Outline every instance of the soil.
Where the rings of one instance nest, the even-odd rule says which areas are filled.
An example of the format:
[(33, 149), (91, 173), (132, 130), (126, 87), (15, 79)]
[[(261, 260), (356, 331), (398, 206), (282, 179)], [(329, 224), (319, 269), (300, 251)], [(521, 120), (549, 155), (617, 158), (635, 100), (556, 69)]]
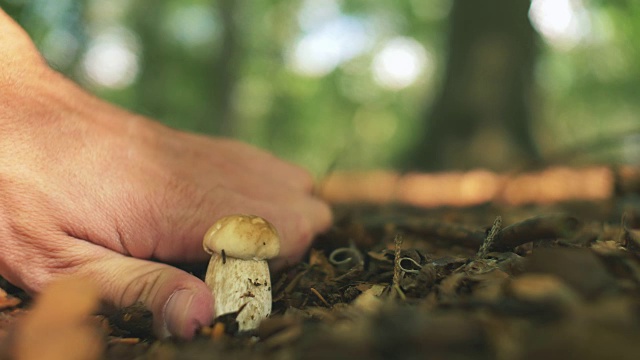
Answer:
[[(304, 359), (387, 359), (604, 359), (638, 359), (640, 351), (640, 197), (628, 192), (608, 201), (513, 207), (486, 204), (466, 209), (454, 208), (422, 209), (403, 206), (341, 206), (336, 209), (336, 226), (316, 240), (305, 261), (273, 276), (273, 313), (256, 331), (239, 333), (232, 314), (220, 317), (211, 326), (201, 329), (195, 340), (155, 339), (151, 332), (151, 314), (139, 305), (96, 317), (105, 333), (104, 359), (207, 359), (211, 358)], [(0, 295), (0, 334), (7, 349), (13, 327), (29, 308), (29, 298), (20, 290), (3, 281), (0, 285), (8, 294)], [(186, 268), (201, 277), (204, 273), (204, 264)]]

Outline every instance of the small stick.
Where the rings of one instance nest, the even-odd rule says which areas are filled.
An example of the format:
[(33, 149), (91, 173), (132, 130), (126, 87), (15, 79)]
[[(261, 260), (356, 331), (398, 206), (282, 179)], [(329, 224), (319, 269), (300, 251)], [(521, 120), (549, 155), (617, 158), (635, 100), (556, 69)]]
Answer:
[(398, 233), (394, 239), (395, 248), (394, 259), (394, 264), (392, 285), (391, 286), (394, 291), (393, 293), (393, 297), (398, 296), (403, 300), (406, 300), (406, 297), (402, 290), (400, 286), (400, 276), (402, 269), (400, 264), (401, 258), (400, 258), (403, 239), (402, 235)]
[(400, 262), (400, 258), (401, 248), (403, 240), (402, 236), (398, 232), (394, 239), (395, 248), (394, 261), (394, 265), (392, 285), (395, 288), (399, 288), (400, 276), (401, 269)]
[(319, 300), (329, 308), (331, 308), (331, 306), (326, 300), (315, 288), (312, 287), (311, 286), (310, 291), (319, 298)]
[(534, 217), (508, 226), (499, 231), (496, 235), (492, 244), (489, 245), (489, 251), (494, 251), (498, 252), (511, 251), (516, 247), (536, 240), (553, 239), (561, 237), (567, 238), (573, 236), (582, 226), (579, 220), (569, 215), (560, 214), (558, 215), (550, 215)]
[(487, 256), (490, 248), (493, 243), (494, 239), (500, 230), (501, 230), (502, 220), (501, 216), (497, 216), (488, 234), (484, 240), (479, 250), (476, 255), (476, 259), (481, 259)]
[(141, 339), (139, 338), (135, 338), (130, 337), (126, 338), (112, 338), (108, 340), (107, 344), (110, 345), (122, 344), (125, 345), (134, 345), (140, 343)]
[(406, 296), (402, 290), (399, 285), (396, 285), (392, 288), (394, 288), (395, 292), (400, 298), (400, 299), (404, 301), (406, 300)]

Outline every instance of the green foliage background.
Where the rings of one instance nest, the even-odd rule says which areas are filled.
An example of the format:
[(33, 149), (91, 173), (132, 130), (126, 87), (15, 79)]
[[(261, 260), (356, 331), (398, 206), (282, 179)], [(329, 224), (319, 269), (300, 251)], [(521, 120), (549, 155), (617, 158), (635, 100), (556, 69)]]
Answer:
[[(324, 0), (292, 1), (270, 0), (239, 1), (229, 0), (78, 0), (0, 0), (0, 5), (26, 28), (51, 65), (100, 97), (180, 129), (238, 138), (266, 149), (321, 174), (334, 162), (345, 168), (393, 168), (404, 156), (417, 156), (410, 151), (425, 127), (424, 121), (438, 92), (446, 62), (447, 23), (452, 0), (350, 0), (338, 1), (341, 15), (369, 25), (372, 41), (365, 51), (341, 63), (332, 71), (321, 77), (304, 76), (293, 71), (286, 60), (297, 40), (307, 32), (298, 20), (305, 3)], [(575, 0), (580, 5), (582, 20), (589, 22), (590, 36), (570, 46), (554, 46), (541, 40), (542, 55), (537, 60), (536, 79), (540, 92), (534, 97), (537, 125), (533, 130), (543, 153), (553, 156), (563, 149), (579, 148), (579, 158), (611, 162), (640, 162), (639, 112), (640, 46), (640, 1)], [(375, 82), (370, 70), (373, 58), (386, 41), (399, 36), (415, 39), (430, 53), (436, 72), (401, 90), (386, 90)], [(91, 81), (83, 69), (83, 61), (95, 40), (109, 31), (123, 31), (133, 42), (140, 66), (134, 82), (122, 88), (108, 88)], [(599, 142), (606, 143), (605, 152), (597, 146)], [(200, 27), (204, 26), (208, 35), (202, 36)]]

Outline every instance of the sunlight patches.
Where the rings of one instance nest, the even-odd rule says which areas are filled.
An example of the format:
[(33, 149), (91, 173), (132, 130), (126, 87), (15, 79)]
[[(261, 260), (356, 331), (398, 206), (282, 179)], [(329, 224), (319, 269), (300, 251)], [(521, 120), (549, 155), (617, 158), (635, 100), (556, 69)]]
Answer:
[(341, 13), (339, 5), (335, 0), (306, 0), (298, 13), (298, 23), (302, 32), (301, 36), (296, 40), (287, 54), (289, 67), (295, 72), (301, 75), (311, 77), (322, 77), (328, 74), (344, 63), (367, 51), (372, 45), (373, 38), (365, 22), (359, 18)]
[(301, 37), (295, 44), (289, 55), (289, 65), (296, 73), (312, 77), (321, 77), (328, 74), (341, 64), (361, 54), (370, 46), (371, 40), (364, 23), (355, 17), (342, 15), (323, 23)]
[[(322, 0), (320, 1), (305, 1), (298, 13), (298, 21), (302, 34), (295, 42), (288, 54), (288, 66), (296, 73), (303, 76), (320, 78), (327, 75), (343, 64), (362, 55), (369, 57), (372, 78), (377, 85), (388, 90), (400, 90), (413, 84), (421, 77), (429, 77), (434, 73), (432, 56), (420, 43), (409, 37), (398, 36), (385, 41), (382, 31), (377, 27), (375, 32), (371, 26), (371, 18), (360, 18), (342, 13), (336, 0)], [(372, 53), (374, 43), (383, 41), (380, 50)]]
[(533, 0), (529, 14), (530, 19), (534, 26), (542, 35), (549, 44), (560, 49), (569, 49), (576, 45), (588, 35), (590, 31), (590, 24), (582, 1), (578, 0)]
[(340, 7), (336, 0), (305, 0), (303, 3), (301, 8), (298, 13), (298, 23), (303, 31), (311, 31), (321, 26), (325, 23), (329, 22), (341, 15)]
[[(306, 34), (297, 41), (289, 55), (289, 65), (293, 71), (301, 75), (312, 77), (323, 77), (344, 63), (366, 52), (371, 46), (374, 39), (362, 20), (347, 16), (341, 15)], [(433, 57), (423, 46), (412, 38), (404, 37), (395, 37), (383, 44), (381, 50), (374, 54), (371, 64), (371, 73), (374, 80), (380, 87), (392, 90), (399, 90), (414, 84), (419, 78), (429, 78), (434, 72)]]
[(94, 84), (105, 88), (120, 89), (124, 88), (132, 84), (136, 80), (139, 70), (139, 46), (137, 37), (127, 29), (123, 27), (113, 27), (101, 33), (91, 41), (89, 47), (82, 60), (82, 67), (85, 77)]
[(218, 22), (216, 21), (216, 17), (211, 7), (203, 4), (191, 4), (181, 6), (170, 12), (164, 24), (165, 30), (172, 39), (177, 43), (192, 51), (196, 50), (203, 46), (212, 46), (220, 31)]
[(433, 63), (431, 55), (425, 50), (423, 46), (413, 39), (405, 37), (396, 37), (385, 44), (381, 51), (375, 55), (372, 65), (372, 70), (375, 81), (382, 87), (394, 90), (398, 90), (412, 85), (425, 72), (430, 76), (433, 71)]

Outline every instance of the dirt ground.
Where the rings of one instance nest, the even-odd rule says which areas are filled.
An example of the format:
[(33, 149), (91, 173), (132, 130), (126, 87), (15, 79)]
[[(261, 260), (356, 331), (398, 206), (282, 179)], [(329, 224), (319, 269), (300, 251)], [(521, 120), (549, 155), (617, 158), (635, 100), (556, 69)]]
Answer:
[[(355, 358), (392, 359), (640, 359), (640, 195), (626, 190), (607, 200), (510, 207), (487, 204), (472, 207), (427, 209), (405, 206), (367, 206), (345, 205), (336, 207), (336, 224), (330, 232), (317, 239), (304, 262), (272, 276), (273, 292), (273, 313), (255, 332), (239, 333), (233, 315), (223, 316), (201, 331), (194, 341), (158, 340), (151, 335), (151, 314), (139, 306), (92, 316), (86, 331), (99, 330), (97, 358), (114, 359), (207, 359), (211, 358), (302, 359), (350, 359)], [(2, 280), (0, 286), (7, 294), (0, 293), (0, 357), (10, 359), (16, 340), (15, 330), (31, 311), (31, 300), (20, 290)], [(200, 276), (204, 276), (204, 264), (185, 268)], [(30, 340), (37, 346), (47, 335), (46, 331), (41, 337)]]

